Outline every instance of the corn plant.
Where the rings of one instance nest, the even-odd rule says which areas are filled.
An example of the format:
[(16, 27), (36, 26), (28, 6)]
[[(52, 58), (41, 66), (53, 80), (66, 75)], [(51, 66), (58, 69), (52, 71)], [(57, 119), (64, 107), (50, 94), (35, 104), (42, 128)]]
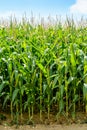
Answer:
[(8, 26), (9, 27), (0, 27), (0, 107), (5, 110), (9, 109), (11, 116), (11, 120), (16, 120), (17, 125), (21, 119), (22, 122), (24, 112), (28, 112), (28, 122), (34, 118), (34, 113), (39, 113), (40, 117), (40, 121), (43, 121), (43, 116), (45, 112), (49, 121), (50, 119), (50, 113), (56, 112), (57, 118), (62, 114), (67, 118), (72, 115), (72, 118), (75, 119), (76, 113), (79, 109), (87, 113), (87, 26), (80, 26), (76, 27), (73, 20), (68, 19), (68, 17), (64, 25), (60, 21), (54, 25), (50, 25), (47, 27), (42, 24), (37, 26), (29, 23), (31, 22), (24, 20), (21, 23), (17, 23), (16, 19), (12, 22), (12, 18)]
[(84, 82), (83, 91), (85, 102), (85, 110), (87, 114), (87, 56), (84, 56)]

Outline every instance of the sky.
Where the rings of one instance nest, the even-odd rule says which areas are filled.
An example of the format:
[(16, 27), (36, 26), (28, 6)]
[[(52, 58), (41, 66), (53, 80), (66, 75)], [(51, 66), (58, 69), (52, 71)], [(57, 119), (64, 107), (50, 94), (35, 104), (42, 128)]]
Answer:
[(0, 0), (0, 19), (5, 18), (9, 18), (11, 16), (15, 16), (15, 17), (20, 19), (21, 18), (26, 14), (27, 15), (25, 16), (29, 18), (32, 14), (35, 17), (45, 17), (52, 16), (50, 17), (60, 16), (65, 17), (67, 14), (67, 16), (71, 16), (72, 15), (76, 17), (80, 17), (85, 16), (83, 17), (87, 18), (87, 0)]

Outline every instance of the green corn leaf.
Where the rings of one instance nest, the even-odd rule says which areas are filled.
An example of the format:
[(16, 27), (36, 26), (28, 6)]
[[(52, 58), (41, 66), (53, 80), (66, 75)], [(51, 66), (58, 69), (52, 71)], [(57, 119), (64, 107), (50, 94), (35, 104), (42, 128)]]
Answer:
[(0, 85), (0, 93), (1, 93), (4, 87), (4, 83), (5, 84), (3, 81)]
[(74, 68), (76, 65), (76, 61), (74, 48), (73, 43), (72, 43), (70, 47), (71, 55), (71, 63)]
[(2, 81), (2, 83), (0, 85), (0, 94), (4, 88), (5, 87), (7, 87), (5, 86), (9, 84), (9, 82), (7, 81)]
[(45, 67), (39, 62), (37, 61), (36, 63), (37, 65), (45, 75), (46, 77), (47, 73)]
[(87, 84), (85, 83), (84, 82), (83, 90), (84, 100), (86, 98), (87, 92)]
[(4, 100), (3, 107), (5, 106), (7, 102), (10, 98), (9, 94), (7, 94)]
[(19, 92), (19, 90), (20, 89), (16, 88), (13, 93), (12, 100), (13, 103), (15, 99), (16, 99)]

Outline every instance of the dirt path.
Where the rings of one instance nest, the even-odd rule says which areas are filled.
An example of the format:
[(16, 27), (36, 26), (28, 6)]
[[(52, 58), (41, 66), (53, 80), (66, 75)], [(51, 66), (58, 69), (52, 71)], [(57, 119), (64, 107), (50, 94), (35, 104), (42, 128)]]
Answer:
[(36, 125), (35, 127), (27, 126), (29, 125), (20, 126), (17, 128), (14, 126), (10, 126), (12, 127), (0, 125), (0, 130), (87, 130), (87, 124), (82, 125), (80, 124), (76, 124), (78, 125), (74, 124), (72, 125), (46, 125), (48, 126), (44, 125)]

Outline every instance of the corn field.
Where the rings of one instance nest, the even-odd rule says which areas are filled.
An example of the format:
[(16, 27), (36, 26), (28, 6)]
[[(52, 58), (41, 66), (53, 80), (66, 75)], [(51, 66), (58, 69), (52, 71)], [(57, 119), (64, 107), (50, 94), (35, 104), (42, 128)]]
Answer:
[(68, 118), (70, 114), (74, 120), (77, 112), (79, 111), (87, 113), (87, 27), (80, 26), (76, 27), (74, 23), (67, 21), (67, 26), (63, 26), (59, 23), (53, 26), (43, 27), (45, 26), (41, 25), (34, 26), (26, 22), (15, 24), (14, 22), (10, 22), (10, 26), (0, 27), (0, 110), (8, 110), (10, 113), (12, 121), (15, 114), (18, 123), (19, 118), (22, 120), (24, 112), (28, 113), (28, 120), (33, 119), (34, 113), (39, 113), (39, 119), (43, 121), (43, 113), (47, 113), (48, 121), (50, 118), (50, 113), (54, 112), (57, 119), (62, 114)]

